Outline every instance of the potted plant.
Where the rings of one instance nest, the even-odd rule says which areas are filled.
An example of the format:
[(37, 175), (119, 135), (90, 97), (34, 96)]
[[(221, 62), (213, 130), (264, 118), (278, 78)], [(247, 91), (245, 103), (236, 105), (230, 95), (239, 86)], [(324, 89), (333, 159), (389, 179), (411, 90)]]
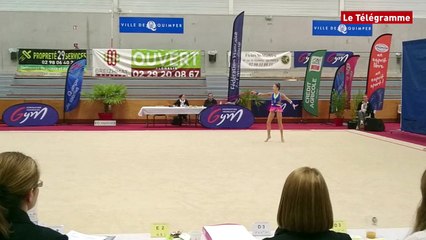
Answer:
[(331, 112), (335, 114), (336, 118), (334, 120), (336, 126), (342, 126), (343, 124), (344, 117), (344, 113), (346, 106), (346, 92), (344, 92), (340, 94), (336, 91), (333, 90), (332, 95)]
[(262, 100), (261, 99), (258, 95), (250, 93), (253, 92), (249, 90), (245, 90), (244, 92), (240, 94), (240, 97), (237, 103), (239, 105), (245, 107), (251, 111), (252, 109), (252, 104), (254, 104), (258, 107), (262, 104)]
[(359, 90), (357, 94), (357, 95), (354, 96), (352, 100), (351, 107), (352, 114), (352, 118), (348, 123), (348, 128), (351, 129), (356, 129), (356, 128), (358, 124), (358, 118), (357, 109), (360, 102), (362, 102), (363, 96), (363, 95)]
[(92, 93), (87, 94), (85, 95), (94, 101), (101, 101), (104, 106), (104, 113), (98, 113), (100, 120), (113, 120), (112, 106), (120, 104), (124, 102), (126, 98), (127, 94), (127, 89), (125, 85), (119, 84), (97, 84), (99, 85), (94, 85)]

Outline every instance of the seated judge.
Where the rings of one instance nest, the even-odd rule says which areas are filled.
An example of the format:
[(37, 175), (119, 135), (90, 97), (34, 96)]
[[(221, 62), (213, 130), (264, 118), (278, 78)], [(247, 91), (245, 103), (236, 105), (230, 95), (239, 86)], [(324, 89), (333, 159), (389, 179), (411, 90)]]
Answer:
[(209, 107), (215, 105), (217, 105), (217, 101), (214, 98), (212, 93), (208, 93), (208, 97), (207, 98), (204, 102), (203, 106), (205, 107)]
[[(178, 96), (178, 98), (174, 104), (174, 106), (181, 107), (188, 107), (189, 105), (189, 103), (187, 99), (186, 98), (185, 94), (182, 94)], [(187, 115), (185, 114), (180, 114), (178, 115), (180, 122), (187, 121)]]
[(368, 96), (364, 94), (363, 99), (357, 106), (358, 120), (358, 125), (364, 125), (365, 119), (368, 115), (369, 116), (372, 118), (374, 118), (374, 112), (371, 105), (368, 100)]
[(0, 240), (66, 240), (69, 238), (49, 228), (39, 226), (33, 223), (28, 216), (27, 211), (33, 208), (36, 204), (38, 198), (39, 190), (43, 183), (40, 179), (40, 172), (37, 163), (30, 157), (18, 152), (4, 152), (0, 154)]
[(352, 240), (349, 235), (342, 233), (338, 233), (330, 230), (333, 226), (333, 214), (331, 202), (326, 182), (321, 174), (317, 169), (308, 167), (304, 167), (294, 170), (287, 178), (283, 188), (277, 216), (278, 228), (273, 237), (264, 240)]

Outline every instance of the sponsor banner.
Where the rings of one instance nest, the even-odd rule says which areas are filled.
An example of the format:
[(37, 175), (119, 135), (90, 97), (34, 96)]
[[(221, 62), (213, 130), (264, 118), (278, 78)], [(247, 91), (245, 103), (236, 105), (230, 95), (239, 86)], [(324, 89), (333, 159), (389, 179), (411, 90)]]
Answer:
[(385, 89), (387, 77), (387, 72), (390, 53), (392, 34), (383, 34), (376, 39), (371, 48), (367, 79), (366, 93), (369, 99), (371, 105), (374, 110), (382, 110), (383, 106)]
[[(298, 105), (295, 110), (288, 102), (284, 102), (282, 106), (283, 110), (282, 116), (283, 114), (283, 117), (302, 117), (302, 101), (300, 100), (292, 100), (294, 104)], [(252, 104), (252, 112), (255, 117), (267, 117), (269, 113), (269, 110), (271, 102), (270, 100), (266, 100), (259, 106), (255, 106), (257, 105)]]
[(228, 81), (228, 93), (227, 102), (236, 102), (239, 98), (239, 87), (241, 68), (241, 63), (242, 41), (243, 32), (244, 16), (244, 12), (241, 12), (235, 19), (233, 24), (233, 28), (231, 42), (231, 49), (229, 61), (230, 65)]
[[(353, 54), (353, 52), (347, 51), (327, 51), (325, 56), (324, 65), (323, 67), (338, 67), (345, 63)], [(294, 66), (295, 68), (300, 67), (306, 67), (309, 60), (309, 58), (312, 52), (310, 51), (295, 51), (294, 54)]]
[(86, 50), (70, 50), (48, 49), (19, 49), (18, 56), (18, 67), (17, 72), (21, 75), (35, 75), (52, 76), (64, 76), (66, 73), (69, 65), (78, 60), (87, 57), (87, 53)]
[(341, 23), (362, 24), (413, 24), (413, 11), (341, 11)]
[(119, 29), (120, 33), (153, 33), (174, 34), (184, 34), (184, 18), (174, 18), (144, 17), (119, 17)]
[[(247, 69), (254, 70), (252, 69), (265, 70), (270, 70), (291, 69), (291, 52), (287, 52), (275, 53), (270, 52), (264, 53), (266, 52), (246, 51), (241, 51), (241, 69), (243, 70)], [(228, 59), (230, 59), (230, 52), (228, 52)]]
[(315, 116), (318, 116), (318, 106), (319, 92), (321, 76), (325, 54), (327, 50), (319, 50), (312, 53), (306, 70), (306, 74), (304, 83), (303, 98), (303, 107), (306, 111)]
[(200, 121), (201, 125), (207, 128), (216, 129), (246, 129), (251, 127), (254, 122), (254, 117), (252, 112), (246, 108), (238, 105), (215, 105), (205, 109), (200, 113)]
[(20, 104), (14, 105), (5, 110), (3, 114), (2, 119), (8, 126), (16, 127), (33, 126), (47, 126), (56, 124), (59, 118), (58, 112), (54, 108), (49, 105), (38, 103), (24, 103)]
[(239, 96), (239, 87), (241, 68), (241, 63), (242, 41), (243, 32), (244, 16), (244, 12), (241, 12), (234, 20), (232, 33), (231, 44), (231, 48), (229, 62), (230, 62), (228, 82), (228, 96), (227, 98), (228, 102), (234, 102), (238, 100)]
[(345, 90), (347, 95), (346, 102), (346, 109), (350, 109), (351, 95), (353, 78), (354, 78), (355, 69), (360, 56), (358, 55), (354, 55), (350, 57), (345, 64)]
[(84, 72), (84, 69), (87, 64), (87, 59), (82, 59), (77, 61), (70, 65), (68, 71), (66, 79), (64, 98), (64, 111), (67, 112), (71, 111), (77, 107), (79, 103), (80, 99), (81, 92)]
[(159, 50), (137, 49), (93, 49), (93, 76), (100, 77), (134, 77), (141, 78), (145, 77), (166, 78), (197, 78), (201, 76), (201, 52), (198, 50)]
[(332, 89), (330, 97), (330, 113), (332, 113), (335, 111), (332, 108), (334, 105), (332, 97), (332, 92), (336, 92), (340, 95), (341, 95), (346, 92), (346, 109), (350, 109), (351, 94), (353, 77), (354, 77), (355, 68), (358, 60), (360, 56), (358, 55), (353, 55), (347, 60), (345, 64), (340, 66), (336, 71), (335, 77), (333, 83)]
[(340, 20), (312, 20), (312, 35), (315, 36), (372, 36), (373, 28), (372, 24), (345, 24), (340, 22)]

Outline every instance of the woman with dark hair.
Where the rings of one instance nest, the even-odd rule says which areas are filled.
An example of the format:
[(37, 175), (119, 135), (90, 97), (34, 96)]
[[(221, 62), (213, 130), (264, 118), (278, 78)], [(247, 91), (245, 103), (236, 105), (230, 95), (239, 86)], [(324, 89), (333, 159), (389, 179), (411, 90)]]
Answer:
[(417, 210), (415, 224), (413, 230), (413, 234), (406, 238), (406, 240), (426, 240), (426, 170), (425, 170), (422, 176), (421, 181), (421, 185), (420, 187), (422, 198)]
[[(180, 94), (178, 97), (178, 98), (174, 104), (174, 106), (179, 107), (188, 107), (189, 105), (189, 103), (187, 99), (186, 98), (185, 94)], [(179, 125), (181, 125), (183, 121), (187, 121), (187, 115), (185, 114), (179, 114), (178, 117)]]
[(32, 223), (26, 212), (31, 209), (36, 205), (40, 187), (44, 184), (40, 179), (40, 172), (37, 163), (30, 157), (18, 152), (4, 152), (0, 154), (0, 239), (13, 240), (66, 240), (69, 238), (51, 229), (39, 226)]
[(283, 107), (284, 106), (282, 102), (284, 100), (288, 101), (292, 106), (295, 109), (298, 105), (294, 104), (285, 94), (280, 92), (280, 83), (275, 83), (273, 86), (273, 92), (266, 93), (252, 92), (252, 94), (256, 94), (259, 96), (264, 96), (271, 97), (271, 104), (269, 110), (269, 114), (267, 120), (267, 137), (265, 141), (266, 142), (268, 142), (271, 137), (271, 124), (276, 114), (277, 120), (280, 131), (281, 137), (281, 142), (284, 142), (282, 117)]
[(333, 227), (333, 214), (332, 207), (327, 185), (322, 175), (317, 169), (308, 167), (303, 167), (293, 171), (287, 178), (283, 188), (277, 216), (278, 228), (273, 237), (264, 240), (352, 240), (348, 234), (334, 232), (329, 230)]

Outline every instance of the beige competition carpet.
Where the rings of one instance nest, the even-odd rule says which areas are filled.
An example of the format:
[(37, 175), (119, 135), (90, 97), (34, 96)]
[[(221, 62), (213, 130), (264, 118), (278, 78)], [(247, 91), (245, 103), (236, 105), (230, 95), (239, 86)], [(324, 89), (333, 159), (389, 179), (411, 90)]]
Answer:
[(67, 232), (71, 229), (87, 233), (128, 233), (149, 232), (152, 223), (162, 222), (170, 224), (170, 230), (199, 231), (203, 225), (222, 223), (240, 223), (249, 228), (256, 221), (267, 221), (276, 226), (276, 213), (283, 184), (287, 176), (293, 169), (303, 166), (317, 167), (322, 172), (328, 184), (334, 209), (335, 219), (345, 220), (349, 228), (367, 228), (369, 218), (376, 215), (380, 227), (408, 227), (412, 225), (415, 211), (420, 198), (419, 183), (422, 172), (426, 169), (426, 151), (420, 146), (347, 130), (303, 130), (285, 131), (286, 143), (278, 142), (279, 131), (273, 131), (272, 142), (264, 143), (265, 131), (195, 131), (54, 132), (0, 132), (0, 151), (21, 151), (37, 159), (42, 168), (42, 179), (45, 184), (41, 190), (37, 209), (40, 221), (48, 225), (64, 225)]

